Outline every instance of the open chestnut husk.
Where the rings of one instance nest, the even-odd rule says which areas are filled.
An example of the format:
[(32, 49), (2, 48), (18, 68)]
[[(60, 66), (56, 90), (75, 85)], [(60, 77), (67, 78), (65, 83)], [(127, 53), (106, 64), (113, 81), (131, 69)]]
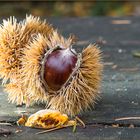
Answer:
[[(101, 59), (101, 52), (95, 44), (92, 44), (87, 47), (80, 53), (76, 53), (71, 47), (73, 43), (71, 39), (65, 39), (56, 32), (48, 39), (43, 36), (37, 36), (34, 41), (29, 44), (29, 49), (25, 50), (24, 62), (25, 61), (23, 69), (24, 73), (23, 83), (27, 90), (28, 96), (30, 96), (30, 100), (37, 102), (44, 102), (47, 104), (47, 108), (51, 109), (55, 109), (67, 114), (73, 116), (81, 112), (86, 110), (95, 104), (96, 100), (100, 98), (100, 91), (99, 93), (103, 65)], [(32, 70), (28, 69), (33, 68)], [(34, 71), (34, 73), (30, 72)]]
[[(25, 86), (27, 94), (30, 98), (30, 103), (31, 101), (40, 102), (44, 102), (47, 104), (47, 108), (59, 110), (61, 112), (73, 116), (82, 112), (93, 106), (100, 95), (99, 92), (103, 65), (101, 59), (101, 53), (95, 44), (87, 46), (81, 53), (76, 53), (71, 47), (73, 43), (71, 38), (65, 39), (56, 32), (54, 32), (52, 36), (48, 40), (48, 38), (41, 35), (35, 37), (34, 41), (30, 42), (28, 49), (25, 50), (25, 54), (23, 58), (25, 63), (24, 63), (22, 71), (23, 77), (23, 85)], [(31, 72), (34, 71), (34, 73)]]
[[(0, 28), (0, 51), (1, 53), (0, 58), (1, 64), (0, 75), (3, 79), (3, 83), (5, 87), (5, 89), (9, 94), (8, 99), (13, 103), (31, 105), (34, 103), (45, 103), (47, 109), (54, 109), (72, 116), (76, 115), (84, 111), (93, 106), (100, 95), (99, 93), (101, 82), (103, 65), (102, 62), (101, 52), (96, 44), (91, 44), (85, 48), (83, 50), (81, 53), (76, 53), (71, 47), (76, 41), (70, 37), (66, 39), (62, 36), (48, 24), (44, 21), (42, 21), (38, 18), (31, 16), (27, 16), (26, 20), (19, 23), (18, 24), (16, 19), (11, 19), (11, 18), (6, 21), (4, 20), (3, 24)], [(6, 82), (9, 80), (8, 85)]]

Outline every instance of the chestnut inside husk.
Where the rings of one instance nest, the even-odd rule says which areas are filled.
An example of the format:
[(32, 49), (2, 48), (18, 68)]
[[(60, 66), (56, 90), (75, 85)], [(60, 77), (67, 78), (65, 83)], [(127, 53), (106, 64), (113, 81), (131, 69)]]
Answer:
[(73, 49), (69, 48), (62, 48), (58, 47), (55, 49), (47, 55), (44, 59), (43, 74), (43, 78), (48, 87), (54, 91), (61, 89), (61, 88), (66, 82), (69, 78), (76, 66), (77, 61), (78, 59), (77, 55)]

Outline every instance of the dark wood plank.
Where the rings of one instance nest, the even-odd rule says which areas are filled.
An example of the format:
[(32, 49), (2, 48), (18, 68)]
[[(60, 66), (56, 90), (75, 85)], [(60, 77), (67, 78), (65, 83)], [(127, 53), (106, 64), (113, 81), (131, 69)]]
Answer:
[[(86, 112), (79, 116), (87, 123), (87, 128), (85, 129), (78, 127), (76, 133), (72, 133), (72, 128), (64, 129), (49, 133), (36, 136), (35, 134), (39, 130), (22, 127), (23, 131), (15, 134), (14, 132), (17, 126), (13, 126), (13, 133), (8, 139), (23, 139), (27, 138), (34, 139), (69, 139), (67, 140), (75, 139), (92, 139), (96, 140), (103, 139), (112, 139), (116, 140), (118, 139), (123, 140), (127, 139), (134, 140), (139, 139), (140, 135), (139, 133), (140, 129), (140, 120), (135, 120), (115, 121), (116, 118), (125, 117), (140, 116), (140, 59), (132, 56), (132, 51), (140, 51), (140, 29), (140, 21), (138, 17), (115, 18), (96, 17), (94, 18), (52, 18), (48, 19), (55, 27), (60, 29), (59, 30), (63, 35), (67, 37), (71, 33), (73, 33), (80, 38), (78, 42), (74, 47), (80, 51), (84, 47), (91, 43), (97, 42), (100, 43), (100, 47), (103, 52), (105, 66), (101, 93), (102, 97), (100, 101), (99, 100), (94, 109)], [(0, 121), (15, 121), (20, 111), (26, 111), (30, 113), (34, 112), (44, 107), (41, 106), (39, 107), (36, 106), (31, 108), (26, 109), (22, 107), (17, 107), (14, 105), (8, 104), (6, 97), (7, 95), (1, 91), (0, 96)], [(119, 25), (117, 20), (126, 20), (129, 22), (125, 22), (121, 21)], [(119, 127), (115, 128), (116, 124), (119, 124)], [(134, 129), (129, 127), (134, 126)]]
[(126, 127), (118, 128), (107, 127), (105, 128), (99, 127), (92, 125), (88, 126), (85, 129), (81, 128), (78, 127), (76, 132), (74, 133), (72, 132), (72, 128), (67, 128), (59, 130), (52, 132), (47, 133), (38, 135), (35, 134), (38, 132), (40, 132), (41, 131), (37, 129), (23, 128), (17, 128), (23, 132), (16, 133), (14, 133), (18, 131), (16, 130), (18, 129), (12, 128), (13, 133), (10, 135), (6, 137), (0, 137), (1, 140), (7, 139), (12, 140), (23, 140), (28, 139), (43, 140), (47, 139), (48, 140), (63, 140), (61, 139), (68, 140), (100, 140), (100, 139), (104, 140), (108, 139), (115, 140), (138, 140), (140, 136), (140, 132), (139, 134), (140, 129), (139, 127), (134, 129), (135, 128), (130, 128)]

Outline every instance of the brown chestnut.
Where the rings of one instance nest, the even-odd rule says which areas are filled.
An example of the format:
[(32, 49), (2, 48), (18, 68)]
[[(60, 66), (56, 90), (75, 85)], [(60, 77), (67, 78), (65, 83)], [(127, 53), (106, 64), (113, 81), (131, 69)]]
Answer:
[(73, 50), (69, 48), (65, 49), (60, 48), (58, 49), (57, 49), (52, 52), (47, 56), (45, 61), (44, 62), (44, 79), (47, 85), (50, 88), (55, 91), (59, 90), (62, 86), (68, 79), (76, 65), (77, 60), (77, 56)]

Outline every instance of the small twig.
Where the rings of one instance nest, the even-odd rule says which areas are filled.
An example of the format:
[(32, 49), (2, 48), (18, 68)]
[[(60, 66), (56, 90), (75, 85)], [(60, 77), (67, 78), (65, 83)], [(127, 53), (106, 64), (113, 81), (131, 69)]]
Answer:
[(75, 117), (77, 121), (79, 121), (82, 125), (84, 129), (86, 126), (84, 122), (78, 117), (77, 116)]
[(77, 124), (77, 121), (75, 117), (75, 122), (73, 126), (73, 132), (77, 131), (76, 130)]
[(140, 117), (121, 117), (123, 118), (119, 118), (115, 119), (115, 121), (126, 120), (140, 120)]
[(1, 121), (0, 125), (12, 126), (14, 126), (10, 123), (2, 123)]
[(120, 71), (130, 72), (134, 72), (139, 70), (140, 69), (136, 67), (134, 68), (121, 68)]
[(60, 129), (67, 127), (69, 126), (59, 126), (51, 129), (49, 129), (39, 132), (35, 133), (37, 134), (41, 134), (49, 132)]

